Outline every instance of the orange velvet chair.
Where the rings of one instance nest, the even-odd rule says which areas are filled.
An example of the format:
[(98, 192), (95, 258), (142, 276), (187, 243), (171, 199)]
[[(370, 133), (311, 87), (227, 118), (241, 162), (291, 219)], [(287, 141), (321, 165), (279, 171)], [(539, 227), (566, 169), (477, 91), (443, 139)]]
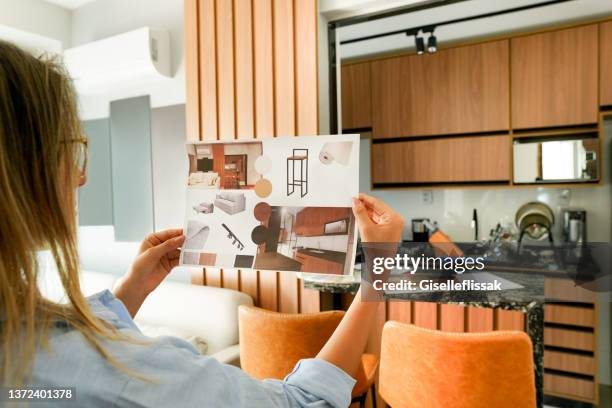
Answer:
[(414, 407), (443, 408), (529, 408), (537, 406), (531, 341), (526, 333), (517, 331), (501, 331), (482, 333), (452, 333), (426, 329), (389, 320), (383, 328), (379, 380), (380, 396), (394, 408)]
[[(239, 306), (239, 331), (241, 368), (253, 377), (260, 379), (272, 378), (282, 379), (292, 371), (296, 363), (301, 359), (315, 357), (337, 327), (344, 315), (344, 311), (331, 311), (308, 314), (291, 314), (279, 313), (249, 306)], [(374, 380), (379, 361), (377, 356), (369, 354), (363, 354), (360, 369), (356, 377), (357, 382), (352, 392), (353, 402), (359, 402), (364, 407), (368, 392), (371, 388), (373, 401), (376, 395)]]

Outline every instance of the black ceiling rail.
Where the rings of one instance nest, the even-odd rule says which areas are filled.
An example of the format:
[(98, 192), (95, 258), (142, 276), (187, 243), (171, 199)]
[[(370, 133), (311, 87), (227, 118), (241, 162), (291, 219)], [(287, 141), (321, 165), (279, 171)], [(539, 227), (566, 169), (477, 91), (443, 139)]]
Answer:
[(415, 27), (382, 33), (340, 41), (340, 45), (348, 44), (380, 38), (399, 34), (414, 35), (420, 31), (424, 32), (432, 32), (437, 27), (492, 17), (548, 6), (575, 0), (550, 0), (544, 2), (522, 6), (471, 16)]
[(459, 3), (466, 2), (472, 0), (423, 0), (422, 2), (399, 7), (389, 10), (378, 11), (351, 17), (342, 18), (337, 20), (330, 21), (328, 25), (337, 28), (364, 23), (401, 15), (449, 5)]

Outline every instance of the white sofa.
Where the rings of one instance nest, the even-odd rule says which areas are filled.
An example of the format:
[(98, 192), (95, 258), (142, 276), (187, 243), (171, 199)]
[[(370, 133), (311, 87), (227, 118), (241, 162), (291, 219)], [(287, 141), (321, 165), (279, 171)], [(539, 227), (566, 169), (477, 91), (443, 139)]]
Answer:
[(219, 189), (220, 185), (220, 178), (217, 172), (211, 172), (213, 171), (205, 172), (198, 171), (190, 174), (188, 180), (188, 185), (192, 187), (202, 188), (209, 189)]
[[(166, 281), (161, 284), (145, 301), (136, 316), (135, 323), (145, 335), (152, 337), (160, 335), (170, 335), (183, 338), (193, 343), (200, 349), (207, 348), (207, 354), (225, 363), (239, 365), (238, 309), (239, 305), (252, 305), (253, 301), (248, 295), (232, 290)], [(112, 289), (119, 276), (96, 272), (84, 271), (81, 275), (81, 285), (83, 293), (87, 296), (106, 289)], [(65, 296), (58, 279), (46, 278), (40, 284), (43, 295), (55, 301), (65, 301)]]
[(216, 195), (216, 197), (214, 201), (214, 205), (218, 208), (231, 215), (244, 211), (246, 206), (246, 201), (244, 193), (230, 192), (223, 192)]

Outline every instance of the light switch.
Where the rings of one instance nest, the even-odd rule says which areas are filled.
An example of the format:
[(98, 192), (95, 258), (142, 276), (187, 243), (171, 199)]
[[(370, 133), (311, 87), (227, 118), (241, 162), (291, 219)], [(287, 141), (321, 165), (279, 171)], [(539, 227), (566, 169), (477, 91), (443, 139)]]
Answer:
[(426, 205), (430, 205), (433, 204), (433, 199), (434, 199), (432, 190), (422, 190), (422, 204)]

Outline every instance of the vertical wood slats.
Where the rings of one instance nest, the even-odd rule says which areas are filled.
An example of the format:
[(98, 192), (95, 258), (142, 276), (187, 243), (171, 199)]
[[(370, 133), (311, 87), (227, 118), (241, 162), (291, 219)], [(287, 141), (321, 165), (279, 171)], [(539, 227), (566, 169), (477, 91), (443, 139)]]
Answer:
[(275, 129), (276, 136), (291, 136), (295, 135), (295, 104), (287, 101), (295, 101), (295, 80), (293, 26), (293, 1), (283, 0), (272, 0), (273, 12), (273, 32), (274, 54), (274, 79), (275, 87), (274, 91)]
[(200, 79), (199, 65), (198, 60), (200, 52), (199, 47), (199, 4), (198, 0), (184, 0), (184, 14), (185, 18), (184, 35), (185, 57), (185, 71), (186, 81), (191, 85), (186, 87), (186, 135), (188, 141), (197, 141), (200, 137), (200, 93), (199, 91)]
[(453, 332), (486, 332), (496, 330), (511, 330), (526, 331), (525, 313), (518, 311), (485, 308), (469, 307), (460, 305), (431, 303), (427, 302), (393, 301), (387, 301), (387, 319), (415, 325), (427, 328)]
[(465, 332), (465, 308), (459, 305), (441, 304), (440, 306), (439, 329), (444, 331), (455, 332)]
[(240, 278), (242, 271), (237, 269), (223, 269), (223, 283), (222, 287), (230, 289), (240, 291)]
[(467, 318), (467, 331), (472, 332), (485, 332), (492, 331), (494, 327), (493, 314), (493, 309), (487, 308), (468, 307)]
[[(313, 0), (185, 0), (186, 10), (195, 11), (196, 18), (186, 15), (186, 36), (196, 39), (195, 46), (187, 39), (186, 60), (192, 59), (188, 79), (188, 124), (191, 140), (221, 140), (261, 138), (285, 135), (310, 135), (318, 133), (317, 33), (317, 2)], [(319, 292), (306, 289), (294, 273), (206, 268), (201, 279), (193, 279), (208, 285), (240, 290), (250, 295), (258, 306), (284, 312), (319, 312)]]
[(424, 302), (414, 302), (412, 308), (413, 306), (413, 322), (416, 326), (432, 329), (437, 329), (438, 310), (437, 309), (438, 305), (436, 303)]
[[(271, 0), (254, 0), (253, 5), (253, 30), (255, 93), (255, 133), (257, 138), (275, 137), (274, 120), (274, 87), (275, 83), (273, 57), (274, 53), (273, 22), (273, 9)], [(259, 272), (259, 306), (269, 310), (278, 310), (278, 273), (269, 271)]]
[(216, 28), (217, 42), (216, 46), (217, 54), (217, 90), (218, 112), (218, 140), (231, 140), (235, 138), (235, 82), (234, 59), (234, 46), (233, 25), (234, 21), (233, 6), (233, 0), (216, 0)]
[(254, 72), (255, 112), (255, 132), (257, 138), (270, 137), (274, 136), (274, 82), (273, 59), (274, 46), (273, 41), (273, 29), (272, 4), (271, 0), (253, 0), (253, 48), (254, 56), (253, 68)]
[(253, 6), (250, 0), (234, 0), (234, 14), (235, 18), (234, 27), (235, 50), (236, 114), (236, 136), (240, 139), (251, 139), (255, 137), (254, 126), (254, 95), (253, 78), (254, 72), (253, 57)]
[[(199, 58), (200, 74), (200, 82), (199, 86), (200, 100), (200, 112), (201, 132), (200, 136), (201, 140), (217, 140), (217, 76), (216, 51), (216, 10), (215, 0), (199, 0), (199, 40), (200, 54)], [(187, 87), (196, 86), (188, 83)]]
[(296, 102), (296, 119), (297, 135), (314, 135), (318, 133), (318, 84), (317, 75), (318, 65), (316, 57), (318, 53), (317, 44), (317, 36), (311, 33), (317, 33), (317, 18), (316, 7), (312, 7), (312, 0), (295, 0), (294, 7), (294, 35)]

